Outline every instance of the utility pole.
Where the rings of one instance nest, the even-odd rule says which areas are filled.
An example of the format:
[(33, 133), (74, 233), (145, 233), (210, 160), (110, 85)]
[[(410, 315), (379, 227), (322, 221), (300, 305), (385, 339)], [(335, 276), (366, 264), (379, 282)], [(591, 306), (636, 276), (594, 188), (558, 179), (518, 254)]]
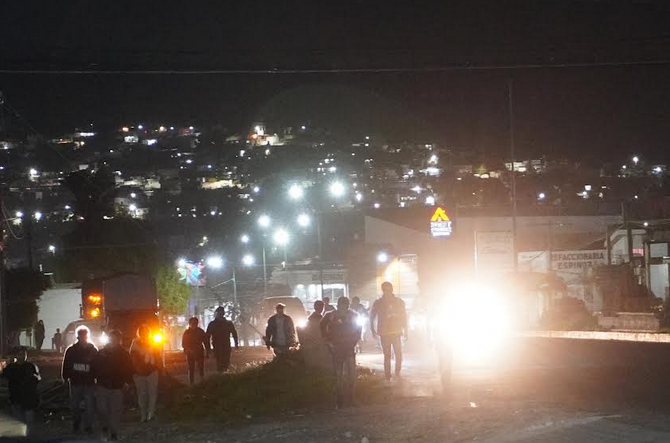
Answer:
[[(0, 210), (0, 357), (4, 357), (6, 355), (7, 333), (6, 327), (7, 323), (7, 314), (6, 310), (7, 306), (6, 299), (6, 283), (5, 260), (4, 252), (5, 248), (4, 225), (6, 221), (4, 217), (4, 211)], [(3, 204), (2, 199), (2, 195), (0, 192), (0, 209)]]
[(628, 259), (632, 269), (633, 257), (633, 244), (632, 231), (630, 221), (629, 206), (626, 201), (622, 201), (621, 205), (622, 213), (624, 224), (626, 230), (627, 244), (627, 249)]
[(512, 216), (513, 266), (514, 273), (518, 273), (518, 255), (517, 232), (517, 201), (516, 188), (515, 165), (515, 145), (514, 122), (513, 89), (513, 83), (511, 77), (508, 81), (508, 99), (510, 142), (511, 171), (512, 201)]

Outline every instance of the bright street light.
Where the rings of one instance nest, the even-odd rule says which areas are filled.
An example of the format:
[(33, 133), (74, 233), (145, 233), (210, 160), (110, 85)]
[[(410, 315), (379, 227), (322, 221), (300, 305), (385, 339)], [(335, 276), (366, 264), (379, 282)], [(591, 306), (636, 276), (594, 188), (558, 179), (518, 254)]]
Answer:
[(290, 238), (289, 234), (286, 230), (282, 229), (279, 229), (274, 233), (273, 238), (274, 242), (281, 246), (284, 246), (288, 244)]
[(240, 237), (240, 240), (241, 242), (246, 244), (247, 243), (250, 241), (250, 237), (248, 235), (244, 234)]
[(540, 192), (538, 195), (538, 200), (544, 200), (546, 196), (547, 195), (543, 192)]
[(254, 265), (255, 261), (255, 259), (252, 255), (248, 254), (247, 254), (242, 257), (242, 261), (243, 265), (247, 266), (251, 266)]
[(39, 211), (36, 211), (34, 214), (34, 219), (38, 221), (42, 219), (43, 214)]
[(15, 215), (17, 219), (18, 218), (22, 218), (24, 216), (23, 212), (19, 211), (16, 211)]
[(223, 267), (223, 259), (219, 256), (211, 256), (207, 259), (206, 263), (207, 267), (214, 269), (219, 269)]
[(299, 200), (304, 196), (304, 192), (303, 188), (299, 185), (298, 184), (294, 184), (289, 188), (288, 193), (289, 197), (294, 200)]
[(380, 263), (386, 263), (388, 260), (388, 254), (384, 252), (380, 252), (377, 256), (377, 261)]
[(297, 219), (298, 225), (302, 227), (306, 227), (310, 225), (311, 221), (310, 217), (308, 214), (302, 213), (303, 214), (299, 214)]
[(363, 194), (359, 193), (356, 193), (355, 196), (356, 201), (361, 202), (363, 199)]
[(52, 252), (50, 253), (55, 254), (56, 250), (56, 247), (53, 245), (49, 245), (48, 248), (49, 252)]
[(336, 197), (340, 197), (344, 195), (346, 189), (345, 188), (344, 184), (338, 181), (331, 183), (330, 187), (329, 189), (332, 196)]
[(271, 220), (269, 216), (264, 214), (265, 215), (261, 215), (258, 219), (258, 223), (262, 228), (266, 228), (270, 226), (271, 224)]
[(130, 195), (130, 197), (134, 199), (135, 197), (136, 199), (137, 195), (135, 192), (131, 192)]
[(129, 210), (131, 211), (135, 211), (137, 210), (137, 206), (134, 204), (130, 204), (128, 207)]
[(637, 165), (639, 161), (639, 157), (638, 156), (634, 156), (632, 159), (633, 163), (636, 165)]

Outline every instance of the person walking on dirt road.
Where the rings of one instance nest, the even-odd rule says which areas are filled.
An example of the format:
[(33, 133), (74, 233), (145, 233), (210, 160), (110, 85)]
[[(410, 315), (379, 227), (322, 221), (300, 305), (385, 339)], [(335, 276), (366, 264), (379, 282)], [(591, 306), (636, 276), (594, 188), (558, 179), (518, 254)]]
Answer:
[(140, 410), (141, 418), (141, 422), (151, 421), (154, 417), (156, 409), (159, 377), (159, 371), (162, 366), (162, 362), (160, 354), (160, 350), (153, 346), (151, 329), (148, 325), (144, 324), (137, 329), (136, 338), (132, 343), (130, 349), (130, 353), (133, 364), (133, 377), (137, 392), (138, 403)]
[[(69, 383), (70, 405), (73, 417), (73, 431), (78, 433), (83, 422), (86, 433), (92, 433), (94, 421), (94, 402), (95, 380), (92, 368), (92, 364), (98, 353), (97, 348), (89, 342), (89, 330), (85, 327), (79, 327), (76, 332), (78, 341), (67, 349), (64, 356), (61, 374), (64, 381)], [(85, 407), (85, 411), (83, 415), (79, 406), (83, 400)]]
[(371, 308), (370, 319), (370, 329), (374, 338), (380, 337), (384, 358), (384, 364), (385, 376), (387, 380), (391, 380), (391, 363), (392, 355), (395, 355), (395, 376), (399, 378), (402, 366), (402, 337), (407, 338), (407, 317), (405, 304), (401, 298), (394, 296), (393, 289), (393, 285), (388, 281), (381, 284), (382, 293), (382, 297), (376, 300)]
[(100, 350), (93, 362), (93, 372), (96, 379), (95, 404), (102, 429), (103, 438), (108, 438), (112, 441), (118, 440), (118, 435), (121, 417), (123, 411), (124, 397), (123, 388), (133, 383), (133, 363), (129, 353), (121, 347), (122, 335), (118, 330), (113, 330), (108, 333), (109, 343)]
[(210, 340), (216, 362), (217, 372), (223, 372), (229, 369), (231, 353), (232, 352), (230, 338), (233, 337), (235, 349), (239, 351), (238, 335), (233, 323), (225, 318), (224, 319), (225, 309), (219, 306), (215, 311), (215, 319), (208, 324), (206, 335), (206, 346), (209, 351), (210, 347)]
[(268, 349), (272, 348), (276, 357), (288, 353), (290, 348), (296, 345), (297, 342), (295, 326), (292, 318), (285, 314), (285, 305), (279, 302), (276, 306), (276, 313), (268, 319), (265, 336), (264, 338)]
[(356, 369), (355, 348), (361, 336), (361, 328), (357, 322), (358, 314), (350, 309), (350, 300), (346, 297), (340, 297), (337, 302), (337, 309), (326, 314), (321, 322), (324, 337), (330, 348), (334, 370), (337, 380), (337, 408), (351, 406), (353, 402), (354, 385), (356, 378)]
[(45, 337), (45, 326), (43, 320), (39, 320), (35, 326), (34, 329), (35, 343), (37, 351), (41, 351)]
[(190, 384), (194, 384), (195, 380), (195, 370), (197, 364), (201, 382), (204, 378), (204, 365), (207, 336), (204, 330), (198, 326), (199, 322), (198, 318), (192, 317), (189, 321), (189, 326), (182, 335), (182, 347), (187, 359), (189, 380)]

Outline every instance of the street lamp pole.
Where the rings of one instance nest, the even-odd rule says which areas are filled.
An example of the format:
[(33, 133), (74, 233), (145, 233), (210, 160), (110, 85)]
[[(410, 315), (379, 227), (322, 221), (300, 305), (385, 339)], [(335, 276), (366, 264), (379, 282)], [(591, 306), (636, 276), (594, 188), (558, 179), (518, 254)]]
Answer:
[(236, 268), (234, 264), (232, 267), (232, 271), (233, 293), (233, 320), (235, 320), (238, 307), (237, 285), (236, 274)]
[(263, 270), (264, 290), (264, 296), (267, 297), (267, 271), (266, 256), (266, 252), (265, 239), (263, 239), (262, 255), (263, 265)]

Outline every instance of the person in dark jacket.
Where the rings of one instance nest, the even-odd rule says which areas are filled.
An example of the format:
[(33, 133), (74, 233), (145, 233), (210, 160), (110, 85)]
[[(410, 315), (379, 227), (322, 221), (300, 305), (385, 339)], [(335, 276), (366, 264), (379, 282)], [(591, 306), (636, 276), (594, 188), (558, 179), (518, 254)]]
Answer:
[(408, 330), (406, 309), (404, 301), (400, 298), (395, 296), (393, 292), (393, 286), (389, 281), (382, 283), (381, 288), (383, 293), (381, 297), (374, 302), (370, 312), (370, 330), (375, 340), (379, 335), (384, 356), (384, 364), (385, 376), (387, 380), (391, 380), (391, 360), (392, 354), (395, 358), (395, 376), (399, 378), (402, 366), (402, 336), (406, 339)]
[(230, 338), (232, 335), (235, 346), (235, 350), (239, 350), (238, 336), (234, 324), (230, 321), (224, 318), (225, 310), (223, 307), (218, 307), (215, 311), (215, 319), (208, 324), (206, 335), (206, 345), (208, 352), (210, 349), (210, 341), (213, 352), (216, 359), (217, 371), (222, 372), (228, 370), (230, 364), (231, 348)]
[[(70, 397), (70, 406), (73, 416), (73, 430), (78, 433), (83, 420), (85, 432), (91, 433), (93, 429), (94, 411), (94, 386), (95, 379), (91, 366), (98, 352), (97, 348), (92, 344), (88, 342), (89, 336), (89, 330), (84, 326), (77, 328), (76, 334), (78, 341), (66, 350), (63, 362), (61, 374), (64, 381), (69, 383)], [(85, 412), (82, 417), (80, 406), (82, 400), (85, 404)]]
[(56, 351), (59, 355), (62, 351), (62, 335), (59, 328), (57, 328), (55, 333), (53, 337), (52, 338), (52, 346)]
[(197, 363), (201, 381), (204, 379), (204, 364), (207, 336), (204, 330), (198, 326), (199, 321), (197, 317), (192, 317), (189, 321), (189, 326), (182, 335), (182, 347), (187, 358), (189, 380), (190, 384), (194, 384), (195, 380), (195, 368)]
[(109, 437), (110, 440), (118, 440), (119, 425), (123, 408), (124, 397), (123, 392), (124, 386), (132, 384), (133, 364), (129, 353), (121, 347), (122, 336), (119, 331), (113, 330), (108, 333), (109, 343), (100, 350), (93, 362), (93, 371), (96, 381), (95, 403), (102, 428), (103, 438)]
[(34, 329), (34, 333), (36, 345), (36, 350), (41, 351), (45, 337), (45, 326), (43, 322), (43, 320), (39, 320), (35, 326)]
[(276, 314), (269, 318), (267, 324), (265, 338), (266, 345), (268, 349), (272, 348), (275, 356), (277, 356), (288, 353), (289, 349), (297, 344), (295, 325), (292, 318), (284, 313), (286, 306), (282, 303), (276, 304)]
[(37, 390), (37, 386), (41, 379), (39, 369), (34, 363), (27, 361), (27, 349), (24, 347), (18, 347), (12, 350), (11, 363), (4, 366), (5, 362), (2, 362), (3, 367), (1, 376), (8, 381), (10, 403), (15, 418), (27, 425), (27, 432), (29, 435), (35, 416), (35, 412), (39, 405), (39, 395)]
[(354, 385), (356, 378), (356, 371), (355, 348), (361, 336), (361, 328), (357, 323), (358, 314), (350, 309), (350, 300), (346, 297), (339, 297), (336, 310), (326, 314), (322, 321), (322, 330), (331, 352), (334, 371), (337, 379), (337, 408), (352, 406)]

